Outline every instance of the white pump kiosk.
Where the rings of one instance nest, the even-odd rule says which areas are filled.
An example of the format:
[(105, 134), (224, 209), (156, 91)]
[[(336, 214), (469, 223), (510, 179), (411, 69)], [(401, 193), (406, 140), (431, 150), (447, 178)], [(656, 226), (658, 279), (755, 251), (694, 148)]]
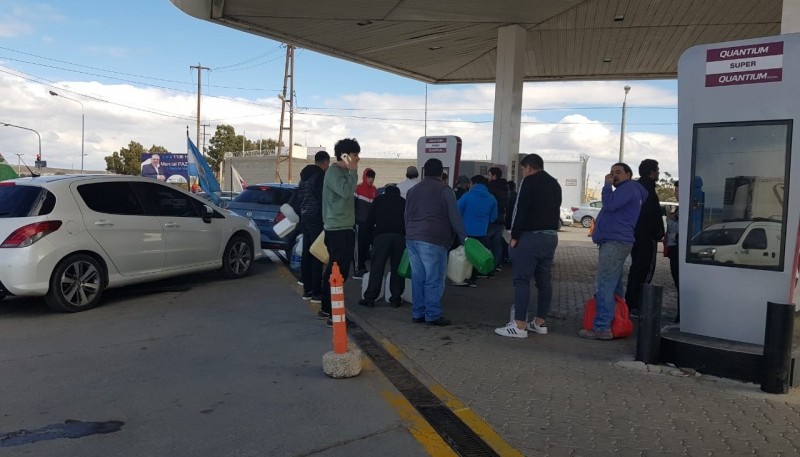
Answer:
[(800, 33), (780, 36), (699, 46), (688, 49), (680, 59), (678, 69), (680, 206), (679, 210), (680, 332), (747, 345), (764, 345), (767, 302), (797, 303), (794, 294), (797, 280), (798, 244), (800, 221), (800, 141), (795, 129), (800, 123)]
[(417, 167), (420, 172), (420, 176), (423, 176), (423, 168), (426, 161), (432, 158), (436, 158), (442, 161), (445, 173), (448, 175), (448, 186), (453, 187), (458, 175), (461, 152), (462, 142), (461, 138), (457, 136), (428, 136), (419, 138), (417, 145)]

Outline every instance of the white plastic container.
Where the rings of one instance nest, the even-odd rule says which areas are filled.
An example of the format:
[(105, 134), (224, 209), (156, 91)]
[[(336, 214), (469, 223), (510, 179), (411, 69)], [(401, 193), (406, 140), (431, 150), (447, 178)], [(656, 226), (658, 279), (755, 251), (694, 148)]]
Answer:
[(286, 217), (288, 219), (295, 224), (299, 222), (299, 217), (290, 204), (286, 203), (280, 206), (280, 210)]
[[(404, 290), (402, 296), (402, 300), (408, 303), (412, 303), (412, 284), (411, 279), (407, 278), (406, 277)], [(390, 281), (391, 277), (388, 273), (384, 279), (385, 299), (386, 303), (390, 303), (391, 295)]]
[[(370, 272), (368, 272), (363, 275), (361, 282), (361, 296), (363, 300), (364, 294), (366, 292), (368, 285)], [(379, 300), (384, 297), (384, 285), (382, 280), (381, 285), (381, 289), (378, 295), (375, 299), (375, 301)]]
[(449, 252), (446, 274), (449, 279), (455, 283), (462, 283), (472, 275), (473, 266), (467, 259), (463, 245)]
[(297, 224), (293, 222), (287, 217), (274, 225), (273, 229), (277, 236), (282, 238), (291, 233), (295, 228)]

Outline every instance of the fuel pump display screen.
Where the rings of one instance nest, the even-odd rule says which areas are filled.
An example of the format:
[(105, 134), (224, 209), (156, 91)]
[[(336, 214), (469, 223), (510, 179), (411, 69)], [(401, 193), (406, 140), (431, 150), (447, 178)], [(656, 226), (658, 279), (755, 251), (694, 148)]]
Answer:
[(695, 124), (693, 137), (691, 195), (688, 223), (688, 235), (687, 262), (773, 270), (783, 270), (787, 206), (784, 196), (789, 184), (789, 168), (792, 120), (703, 124)]

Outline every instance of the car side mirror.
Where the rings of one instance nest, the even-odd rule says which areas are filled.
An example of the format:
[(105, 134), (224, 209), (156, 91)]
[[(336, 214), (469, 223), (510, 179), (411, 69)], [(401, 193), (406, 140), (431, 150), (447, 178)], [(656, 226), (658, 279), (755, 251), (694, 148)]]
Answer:
[(203, 205), (203, 215), (202, 220), (206, 223), (211, 223), (214, 212), (214, 210), (210, 207), (206, 205)]

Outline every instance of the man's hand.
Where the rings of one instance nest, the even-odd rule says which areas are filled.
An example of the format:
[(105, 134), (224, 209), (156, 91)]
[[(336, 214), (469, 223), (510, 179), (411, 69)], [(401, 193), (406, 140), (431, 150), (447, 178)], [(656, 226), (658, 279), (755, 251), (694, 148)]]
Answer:
[(613, 182), (613, 177), (611, 173), (610, 173), (605, 176), (605, 183), (608, 184), (612, 184)]
[(511, 239), (509, 243), (509, 247), (513, 248), (517, 246), (518, 242), (516, 239)]
[(157, 180), (161, 181), (165, 181), (166, 179), (167, 178), (163, 175), (157, 175)]

